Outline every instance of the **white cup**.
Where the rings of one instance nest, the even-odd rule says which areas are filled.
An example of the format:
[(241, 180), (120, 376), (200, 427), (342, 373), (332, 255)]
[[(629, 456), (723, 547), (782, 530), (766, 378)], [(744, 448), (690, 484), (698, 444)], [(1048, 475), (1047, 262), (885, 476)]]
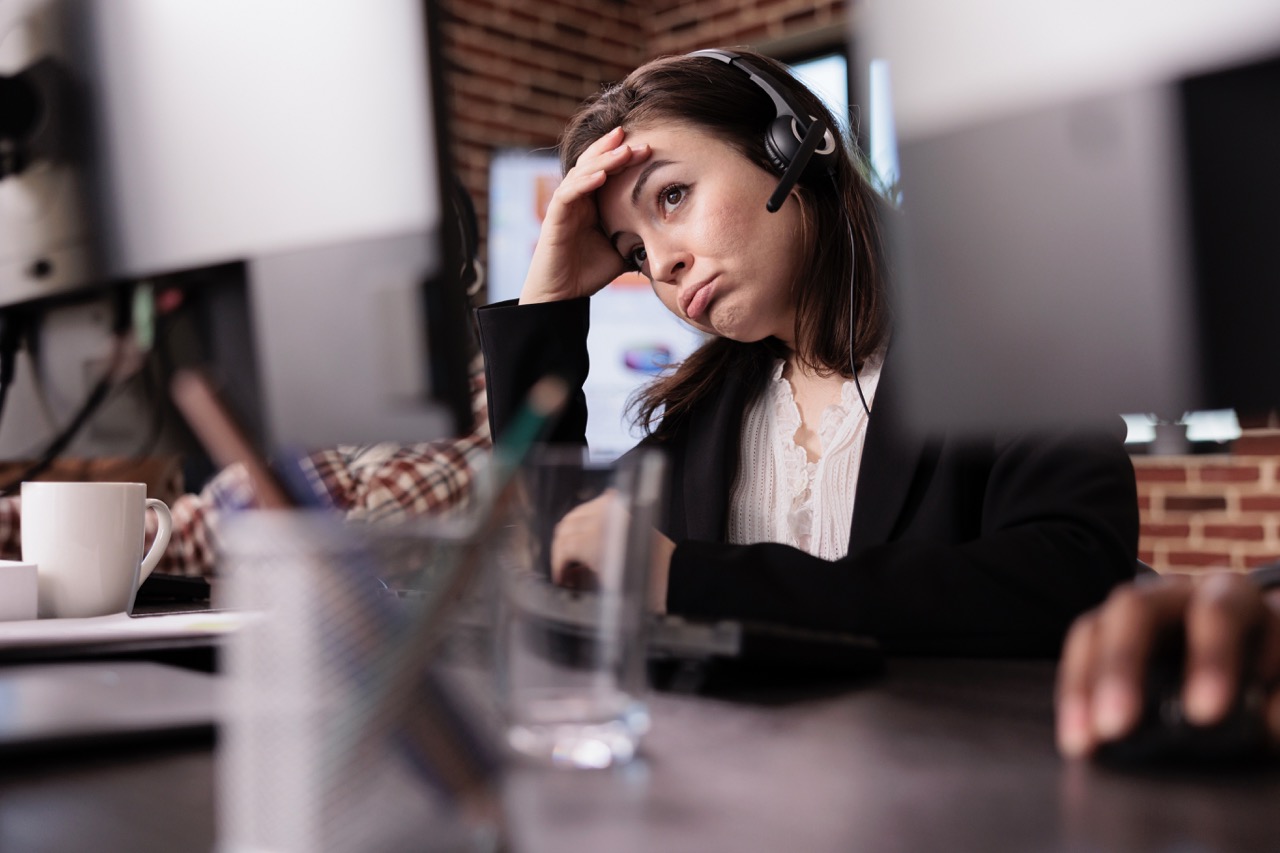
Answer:
[[(127, 611), (131, 606), (139, 584), (155, 569), (169, 541), (173, 523), (169, 509), (161, 500), (147, 498), (145, 483), (119, 483), (26, 482), (22, 484), (21, 529), (23, 560), (38, 565), (38, 613), (40, 617), (88, 617)], [(155, 540), (144, 559), (145, 509), (154, 510), (160, 522)]]

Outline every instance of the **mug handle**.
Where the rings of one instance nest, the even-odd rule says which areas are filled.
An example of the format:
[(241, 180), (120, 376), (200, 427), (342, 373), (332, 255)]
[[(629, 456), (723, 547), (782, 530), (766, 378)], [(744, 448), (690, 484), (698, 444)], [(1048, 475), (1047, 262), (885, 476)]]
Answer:
[(168, 506), (162, 501), (158, 499), (147, 499), (144, 508), (153, 510), (156, 514), (158, 522), (158, 530), (151, 547), (142, 561), (134, 588), (136, 591), (157, 566), (169, 542), (172, 531), (172, 517)]

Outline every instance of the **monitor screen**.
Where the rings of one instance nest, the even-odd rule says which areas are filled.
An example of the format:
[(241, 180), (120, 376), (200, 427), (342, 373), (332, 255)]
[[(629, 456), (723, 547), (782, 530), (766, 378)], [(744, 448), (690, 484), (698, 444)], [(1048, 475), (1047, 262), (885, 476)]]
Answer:
[(842, 48), (788, 63), (795, 76), (820, 97), (836, 118), (847, 120), (849, 116), (849, 70), (847, 57)]
[(1280, 94), (1271, 56), (1280, 51), (1280, 6), (1243, 0), (1205, 6), (1191, 3), (1083, 3), (1029, 6), (1014, 0), (984, 0), (945, 8), (920, 0), (877, 5), (858, 21), (859, 62), (881, 62), (891, 93), (903, 215), (894, 220), (895, 350), (912, 374), (909, 405), (923, 427), (1050, 426), (1132, 412), (1151, 412), (1171, 421), (1191, 409), (1255, 408), (1280, 402), (1280, 363), (1260, 326), (1279, 309), (1277, 260), (1261, 233), (1276, 234), (1280, 172), (1270, 154), (1280, 143), (1273, 105)]
[(58, 85), (31, 85), (42, 110), (83, 131), (81, 143), (52, 148), (0, 182), (7, 199), (27, 199), (28, 207), (0, 204), (0, 260), (0, 305), (20, 305), (207, 269), (219, 272), (202, 280), (243, 287), (262, 438), (268, 445), (309, 447), (386, 440), (413, 442), (444, 436), (470, 426), (465, 374), (467, 323), (443, 178), (449, 172), (434, 4), (420, 0), (314, 3), (297, 0), (222, 0), (216, 3), (173, 3), (166, 0), (46, 0), (25, 3), (4, 44), (13, 71), (55, 67)]

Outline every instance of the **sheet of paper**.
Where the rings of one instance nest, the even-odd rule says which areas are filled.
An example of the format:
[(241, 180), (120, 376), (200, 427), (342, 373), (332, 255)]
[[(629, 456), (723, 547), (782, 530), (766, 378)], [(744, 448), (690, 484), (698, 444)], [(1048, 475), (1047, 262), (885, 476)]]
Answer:
[(244, 624), (246, 614), (227, 611), (200, 612), (131, 617), (123, 613), (91, 618), (66, 618), (0, 622), (0, 651), (32, 647), (83, 646), (119, 642), (211, 637), (234, 631)]

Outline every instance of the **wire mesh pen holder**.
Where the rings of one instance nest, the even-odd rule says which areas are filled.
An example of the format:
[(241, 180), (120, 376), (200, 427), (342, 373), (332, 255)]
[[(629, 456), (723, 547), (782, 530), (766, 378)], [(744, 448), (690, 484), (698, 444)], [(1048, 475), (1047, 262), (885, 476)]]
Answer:
[(491, 846), (491, 827), (461, 819), (462, 811), (488, 788), (497, 764), (490, 734), (482, 731), (459, 697), (416, 652), (411, 638), (420, 604), (395, 593), (408, 588), (429, 601), (433, 572), (448, 565), (468, 540), (467, 524), (443, 531), (418, 524), (388, 526), (346, 523), (333, 513), (313, 511), (262, 511), (235, 514), (224, 522), (221, 570), (225, 577), (220, 604), (248, 614), (243, 628), (228, 640), (225, 650), (226, 699), (218, 749), (219, 849), (225, 851), (321, 851), (421, 849), (482, 850)]

